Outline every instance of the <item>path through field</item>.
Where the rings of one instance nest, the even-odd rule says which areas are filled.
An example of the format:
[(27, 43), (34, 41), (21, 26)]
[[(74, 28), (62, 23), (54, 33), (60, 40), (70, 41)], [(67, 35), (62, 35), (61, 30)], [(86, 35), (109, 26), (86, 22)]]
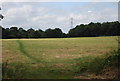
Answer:
[(25, 50), (24, 45), (21, 40), (16, 40), (16, 41), (19, 45), (19, 49), (21, 53), (25, 55), (27, 57), (33, 60), (34, 61), (38, 62), (41, 61), (32, 56)]
[[(92, 57), (98, 57), (102, 55), (106, 54), (112, 50), (117, 49), (117, 46), (116, 37), (85, 37), (81, 38), (59, 38), (53, 39), (55, 38), (47, 39), (48, 38), (44, 39), (3, 39), (3, 62), (4, 62), (8, 61), (9, 67), (13, 67), (14, 69), (17, 65), (21, 64), (22, 68), (26, 69), (26, 73), (22, 72), (24, 73), (24, 76), (21, 77), (23, 78), (27, 78), (46, 79), (71, 79), (75, 77), (76, 69), (76, 59), (77, 59), (89, 56)], [(16, 73), (17, 75), (17, 72)]]

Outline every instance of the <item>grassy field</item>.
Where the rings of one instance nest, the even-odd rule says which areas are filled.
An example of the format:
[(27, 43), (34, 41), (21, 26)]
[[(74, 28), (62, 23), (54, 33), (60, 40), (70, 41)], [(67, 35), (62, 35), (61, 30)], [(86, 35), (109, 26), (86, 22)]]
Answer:
[[(91, 61), (93, 58), (97, 58), (100, 59), (100, 57), (104, 55), (105, 56), (109, 55), (109, 52), (113, 50), (116, 50), (118, 47), (117, 40), (116, 42), (117, 37), (83, 37), (79, 38), (55, 38), (37, 39), (3, 39), (2, 42), (3, 54), (2, 52), (3, 58), (3, 63), (6, 63), (3, 68), (8, 68), (9, 65), (9, 70), (5, 70), (7, 73), (2, 77), (7, 78), (25, 78), (48, 79), (71, 79), (77, 77), (76, 72), (81, 73), (77, 71), (81, 67), (86, 66), (85, 64), (81, 63), (81, 60), (85, 62), (87, 61)], [(78, 68), (76, 64), (78, 64), (79, 67)], [(93, 64), (94, 66), (96, 65), (94, 64)], [(93, 69), (97, 67), (92, 68)], [(22, 75), (23, 73), (24, 75), (24, 76)]]

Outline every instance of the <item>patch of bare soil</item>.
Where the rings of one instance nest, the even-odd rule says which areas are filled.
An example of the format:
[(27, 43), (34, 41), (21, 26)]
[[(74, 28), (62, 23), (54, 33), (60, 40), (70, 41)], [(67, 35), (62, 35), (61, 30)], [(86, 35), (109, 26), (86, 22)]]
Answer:
[(44, 68), (46, 66), (44, 64), (40, 63), (33, 63), (32, 66), (34, 69)]
[(101, 74), (97, 75), (92, 73), (84, 73), (79, 76), (76, 76), (73, 78), (78, 79), (118, 79), (118, 67), (108, 67), (104, 69), (103, 69)]
[(72, 66), (76, 64), (74, 63), (70, 64), (55, 64), (52, 66), (59, 68), (61, 68), (67, 66), (71, 67)]

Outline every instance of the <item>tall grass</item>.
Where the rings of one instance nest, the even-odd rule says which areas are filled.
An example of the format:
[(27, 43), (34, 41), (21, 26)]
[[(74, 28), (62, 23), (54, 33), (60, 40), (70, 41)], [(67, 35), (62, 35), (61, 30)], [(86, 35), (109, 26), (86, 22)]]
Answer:
[(11, 63), (11, 64), (7, 62), (9, 61), (7, 61), (3, 63), (2, 66), (2, 71), (3, 79), (22, 79), (27, 75), (28, 71), (28, 66), (25, 65), (27, 64), (19, 63)]
[(76, 61), (76, 67), (75, 65), (76, 69), (75, 73), (78, 74), (83, 74), (81, 73), (88, 72), (93, 73), (97, 75), (102, 73), (102, 70), (106, 67), (110, 67), (115, 66), (113, 67), (118, 67), (118, 66), (120, 63), (118, 62), (118, 58), (120, 58), (120, 53), (119, 48), (118, 50), (114, 50), (108, 54), (102, 55), (98, 57), (99, 56), (88, 56), (80, 58), (75, 59)]

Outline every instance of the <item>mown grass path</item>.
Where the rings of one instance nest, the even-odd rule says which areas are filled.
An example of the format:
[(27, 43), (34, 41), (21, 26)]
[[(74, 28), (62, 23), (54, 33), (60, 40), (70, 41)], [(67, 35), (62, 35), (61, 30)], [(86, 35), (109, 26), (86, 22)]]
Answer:
[(36, 58), (30, 55), (25, 49), (24, 45), (23, 45), (22, 41), (18, 40), (15, 41), (19, 44), (19, 49), (21, 53), (25, 55), (27, 57), (31, 59), (36, 62), (40, 62), (41, 61)]

